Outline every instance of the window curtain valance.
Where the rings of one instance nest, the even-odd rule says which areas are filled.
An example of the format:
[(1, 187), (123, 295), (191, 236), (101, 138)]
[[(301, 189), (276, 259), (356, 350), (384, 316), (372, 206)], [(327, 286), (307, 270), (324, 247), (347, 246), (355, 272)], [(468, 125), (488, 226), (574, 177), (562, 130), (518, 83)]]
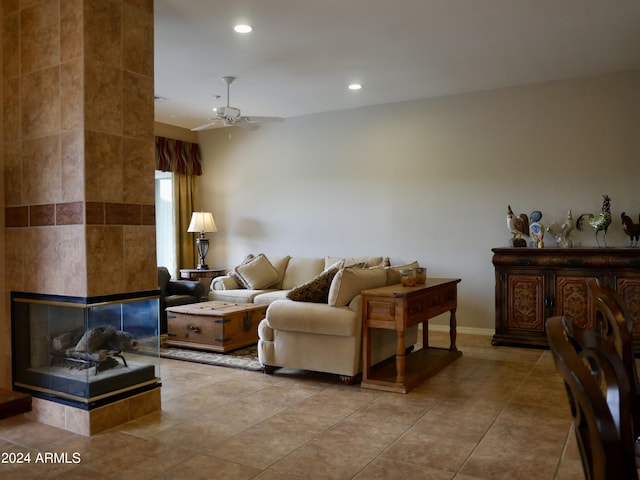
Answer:
[(199, 150), (199, 144), (157, 136), (155, 137), (156, 169), (161, 171), (200, 176), (202, 173), (200, 148)]

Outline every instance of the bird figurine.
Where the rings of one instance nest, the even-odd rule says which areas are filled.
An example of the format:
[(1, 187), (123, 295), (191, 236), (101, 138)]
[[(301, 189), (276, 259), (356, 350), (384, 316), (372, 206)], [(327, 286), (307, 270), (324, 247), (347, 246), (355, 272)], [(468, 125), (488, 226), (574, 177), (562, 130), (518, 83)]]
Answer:
[(532, 246), (538, 248), (544, 248), (544, 236), (545, 230), (544, 225), (541, 221), (542, 217), (542, 213), (536, 210), (531, 213), (529, 219), (530, 219), (529, 228), (529, 235), (531, 239)]
[(571, 248), (573, 245), (573, 241), (569, 237), (575, 226), (574, 220), (573, 218), (571, 209), (569, 209), (567, 216), (567, 220), (560, 225), (558, 223), (554, 223), (546, 229), (555, 238), (559, 247), (564, 248)]
[(514, 246), (526, 246), (526, 241), (522, 241), (522, 235), (528, 236), (529, 232), (529, 220), (527, 214), (520, 214), (519, 216), (515, 216), (509, 204), (508, 206), (507, 217), (507, 224), (509, 231), (512, 235), (511, 239)]
[(576, 227), (579, 231), (583, 231), (583, 226), (584, 218), (586, 217), (588, 222), (595, 231), (596, 241), (599, 247), (600, 245), (598, 238), (598, 232), (603, 231), (604, 246), (607, 247), (606, 238), (607, 231), (612, 219), (610, 209), (610, 198), (606, 193), (603, 197), (603, 202), (601, 212), (596, 215), (586, 213), (579, 216), (576, 222)]
[(626, 212), (622, 212), (621, 215), (622, 223), (624, 232), (630, 237), (631, 242), (630, 246), (638, 246), (638, 241), (640, 238), (640, 224), (634, 224), (631, 218), (624, 213)]

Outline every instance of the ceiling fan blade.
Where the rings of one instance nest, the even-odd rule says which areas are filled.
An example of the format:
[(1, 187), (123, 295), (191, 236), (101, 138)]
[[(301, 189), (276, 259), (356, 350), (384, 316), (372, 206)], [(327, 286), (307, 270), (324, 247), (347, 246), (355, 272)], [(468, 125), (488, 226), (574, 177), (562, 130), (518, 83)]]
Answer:
[(254, 123), (279, 122), (283, 122), (285, 119), (281, 117), (258, 116), (257, 116), (246, 116), (242, 117), (243, 121), (248, 122)]
[(245, 121), (241, 121), (234, 126), (247, 130), (256, 130), (260, 127), (259, 123), (254, 123)]
[(191, 131), (199, 131), (207, 129), (220, 125), (220, 121), (218, 120), (216, 120), (197, 127), (191, 129)]

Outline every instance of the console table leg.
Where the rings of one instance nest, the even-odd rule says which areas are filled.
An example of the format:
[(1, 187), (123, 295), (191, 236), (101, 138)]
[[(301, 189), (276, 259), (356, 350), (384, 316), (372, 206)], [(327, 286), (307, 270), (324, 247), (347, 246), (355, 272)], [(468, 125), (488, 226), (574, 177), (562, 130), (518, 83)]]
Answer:
[(422, 337), (423, 349), (425, 349), (429, 347), (429, 338), (428, 323), (426, 322), (422, 322)]
[(455, 308), (450, 311), (450, 346), (449, 351), (457, 351), (456, 341), (457, 333), (456, 309)]
[(405, 377), (406, 358), (405, 341), (405, 331), (397, 331), (397, 340), (396, 363), (396, 383), (404, 383)]

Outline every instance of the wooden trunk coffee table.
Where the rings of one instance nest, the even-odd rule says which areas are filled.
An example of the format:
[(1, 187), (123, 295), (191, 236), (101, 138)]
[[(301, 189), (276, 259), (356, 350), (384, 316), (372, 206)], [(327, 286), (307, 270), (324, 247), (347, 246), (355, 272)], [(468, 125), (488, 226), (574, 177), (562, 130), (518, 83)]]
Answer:
[(221, 302), (223, 301), (211, 301), (166, 308), (168, 315), (168, 338), (166, 342), (168, 346), (186, 347), (218, 352), (226, 352), (257, 343), (258, 339), (257, 328), (260, 321), (265, 318), (267, 305)]

